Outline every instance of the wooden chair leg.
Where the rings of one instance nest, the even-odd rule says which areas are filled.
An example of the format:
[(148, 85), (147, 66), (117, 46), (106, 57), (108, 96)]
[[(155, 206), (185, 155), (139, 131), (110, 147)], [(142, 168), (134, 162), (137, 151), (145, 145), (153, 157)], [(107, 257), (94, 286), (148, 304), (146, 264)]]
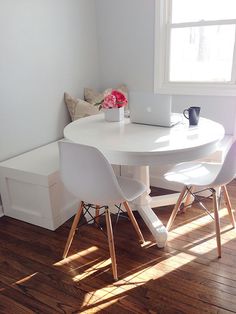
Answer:
[(66, 244), (63, 255), (63, 258), (66, 258), (72, 242), (75, 232), (77, 226), (80, 219), (81, 214), (83, 209), (83, 202), (81, 202), (80, 206), (76, 214), (71, 228), (70, 231)]
[(228, 193), (227, 189), (225, 185), (222, 186), (225, 203), (228, 211), (228, 213), (233, 227), (235, 228), (236, 226), (234, 215), (232, 211), (232, 207)]
[(167, 231), (169, 231), (172, 226), (175, 219), (178, 211), (184, 198), (187, 188), (186, 185), (181, 192), (179, 197), (176, 203), (169, 219), (166, 227)]
[(98, 205), (96, 205), (95, 219), (95, 221), (98, 225), (99, 223), (99, 212), (100, 206)]
[(184, 203), (184, 210), (183, 208), (182, 212), (186, 212), (186, 208), (190, 206), (192, 201), (192, 197), (191, 199), (192, 194), (190, 193), (193, 193), (194, 189), (193, 185), (192, 187), (189, 188), (189, 192), (187, 194), (186, 199)]
[(135, 218), (133, 214), (132, 210), (129, 205), (127, 201), (123, 202), (123, 204), (126, 210), (131, 221), (136, 232), (141, 243), (144, 243), (145, 241), (143, 235)]
[(217, 244), (218, 256), (220, 259), (221, 255), (221, 245), (220, 228), (219, 215), (218, 211), (219, 207), (218, 204), (217, 194), (215, 190), (213, 190), (213, 204), (214, 212), (215, 222), (216, 238)]
[(112, 226), (110, 214), (110, 212), (109, 208), (106, 208), (105, 212), (106, 220), (107, 230), (108, 240), (110, 255), (111, 256), (112, 268), (114, 280), (116, 281), (118, 280), (117, 271), (116, 257), (115, 253), (114, 240)]

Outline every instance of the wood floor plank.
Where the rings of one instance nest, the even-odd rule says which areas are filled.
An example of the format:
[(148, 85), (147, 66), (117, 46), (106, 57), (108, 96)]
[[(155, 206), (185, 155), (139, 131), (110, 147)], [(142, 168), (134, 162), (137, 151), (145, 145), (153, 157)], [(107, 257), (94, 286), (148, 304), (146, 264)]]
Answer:
[[(95, 227), (87, 225), (79, 229), (72, 244), (68, 258), (63, 261), (61, 257), (72, 222), (72, 218), (54, 232), (7, 217), (0, 218), (0, 313), (128, 313), (236, 313), (236, 230), (231, 229), (230, 221), (227, 216), (227, 210), (223, 203), (220, 210), (222, 233), (222, 259), (217, 258), (214, 223), (195, 203), (185, 214), (177, 215), (167, 245), (164, 249), (158, 249), (152, 236), (139, 215), (134, 213), (147, 242), (141, 247), (137, 240), (136, 235), (127, 218), (121, 218), (114, 229), (119, 281), (115, 282), (113, 280), (106, 236)], [(173, 207), (169, 206), (154, 210), (161, 220), (166, 223)], [(228, 187), (233, 209), (236, 205), (236, 182), (234, 179)], [(104, 218), (100, 218), (101, 223), (105, 231)], [(208, 206), (211, 207), (211, 201), (207, 201)]]
[[(53, 310), (54, 309), (47, 304), (41, 302), (26, 293), (18, 291), (12, 287), (9, 287), (1, 291), (1, 295), (6, 301), (7, 299), (9, 304), (16, 305), (20, 308), (24, 308), (27, 312), (28, 309), (30, 313), (41, 313), (50, 314), (50, 313), (54, 314), (58, 313), (57, 311)], [(12, 313), (19, 313), (16, 311)], [(9, 312), (5, 312), (3, 313), (7, 313)]]
[(0, 294), (0, 313), (4, 313), (13, 314), (17, 313), (18, 314), (31, 314), (35, 313), (35, 312), (24, 306), (16, 302), (11, 298), (9, 298), (5, 296), (2, 294)]

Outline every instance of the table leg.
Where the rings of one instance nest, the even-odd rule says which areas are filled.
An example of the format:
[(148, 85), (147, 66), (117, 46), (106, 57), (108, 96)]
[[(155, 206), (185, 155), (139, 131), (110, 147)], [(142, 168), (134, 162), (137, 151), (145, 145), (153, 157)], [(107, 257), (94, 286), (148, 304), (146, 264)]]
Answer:
[(149, 166), (135, 166), (134, 168), (133, 177), (138, 180), (142, 182), (147, 186), (149, 187), (147, 192), (143, 194), (132, 202), (134, 209), (138, 210), (138, 211), (141, 216), (154, 237), (156, 241), (158, 247), (161, 248), (165, 246), (167, 239), (168, 234), (166, 229), (165, 227), (153, 211), (151, 207), (152, 199), (149, 195), (150, 191), (149, 168)]

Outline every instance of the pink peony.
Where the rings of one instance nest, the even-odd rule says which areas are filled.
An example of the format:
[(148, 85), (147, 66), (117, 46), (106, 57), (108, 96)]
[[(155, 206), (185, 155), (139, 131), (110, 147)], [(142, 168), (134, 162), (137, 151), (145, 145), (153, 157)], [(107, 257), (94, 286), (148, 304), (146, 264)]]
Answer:
[(111, 93), (111, 95), (115, 96), (116, 100), (116, 103), (118, 108), (127, 105), (127, 99), (125, 95), (119, 91), (115, 90), (114, 89)]
[(99, 111), (101, 108), (108, 109), (113, 108), (117, 108), (124, 107), (128, 102), (126, 96), (121, 92), (117, 90), (113, 90), (109, 89), (104, 93), (104, 99), (101, 101), (95, 104), (95, 106), (99, 106)]
[(102, 104), (102, 108), (113, 108), (117, 107), (116, 104), (116, 97), (114, 95), (110, 94), (106, 96), (105, 97)]

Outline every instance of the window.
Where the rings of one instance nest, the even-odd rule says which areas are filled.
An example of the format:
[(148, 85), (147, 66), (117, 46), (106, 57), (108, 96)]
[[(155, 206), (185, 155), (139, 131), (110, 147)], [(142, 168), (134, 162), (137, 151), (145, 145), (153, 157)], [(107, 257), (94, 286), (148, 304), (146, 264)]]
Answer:
[(236, 56), (235, 47), (236, 25), (236, 0), (156, 0), (156, 45), (155, 88), (157, 92), (184, 94), (204, 94), (227, 95), (236, 95)]

